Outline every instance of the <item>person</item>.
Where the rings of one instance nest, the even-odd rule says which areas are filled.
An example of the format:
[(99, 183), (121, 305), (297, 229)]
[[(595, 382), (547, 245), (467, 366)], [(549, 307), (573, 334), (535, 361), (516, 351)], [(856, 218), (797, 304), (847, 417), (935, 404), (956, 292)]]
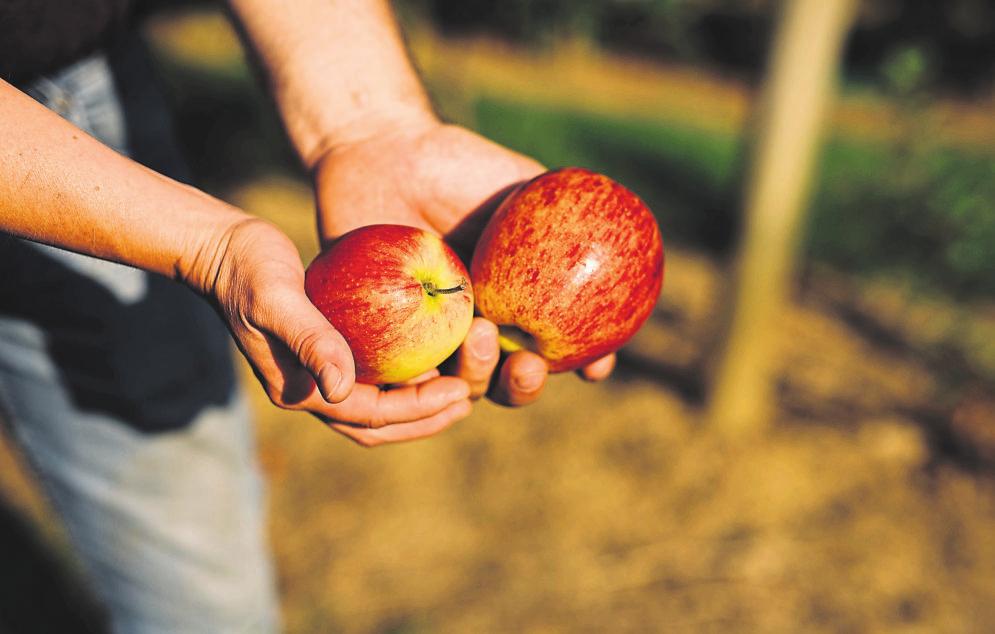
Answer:
[[(471, 412), (471, 401), (486, 395), (505, 405), (522, 406), (538, 398), (546, 378), (546, 364), (531, 352), (517, 352), (501, 360), (495, 325), (477, 317), (446, 376), (435, 370), (406, 385), (387, 388), (356, 384), (353, 360), (344, 340), (303, 294), (303, 266), (294, 245), (277, 228), (190, 186), (170, 132), (167, 112), (130, 27), (137, 0), (0, 2), (0, 98), (0, 411), (62, 518), (116, 632), (272, 631), (279, 628), (249, 416), (231, 364), (223, 323), (275, 406), (309, 412), (339, 433), (367, 447), (437, 434)], [(409, 60), (387, 0), (229, 0), (231, 13), (260, 64), (290, 139), (315, 186), (319, 236), (324, 243), (360, 225), (385, 222), (418, 226), (471, 245), (491, 202), (508, 187), (543, 171), (538, 163), (466, 130), (439, 121)], [(614, 360), (607, 356), (580, 372), (591, 380), (607, 377)]]

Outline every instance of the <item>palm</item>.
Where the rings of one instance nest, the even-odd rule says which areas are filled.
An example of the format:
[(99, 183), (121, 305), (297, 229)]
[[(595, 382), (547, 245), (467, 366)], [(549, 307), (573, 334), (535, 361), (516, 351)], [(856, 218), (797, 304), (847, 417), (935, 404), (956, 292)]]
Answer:
[[(474, 246), (496, 203), (509, 188), (544, 171), (538, 162), (502, 147), (464, 129), (440, 124), (429, 124), (419, 129), (397, 130), (331, 151), (318, 164), (315, 172), (319, 232), (323, 245), (355, 227), (378, 223), (394, 223), (422, 227), (445, 237), (467, 263)], [(477, 317), (465, 342), (453, 361), (455, 373), (470, 384), (472, 398), (488, 393), (500, 402), (513, 405), (525, 405), (538, 397), (547, 373), (546, 362), (532, 352), (516, 351), (498, 368), (497, 327)], [(612, 368), (612, 355), (585, 368), (581, 375), (589, 379), (605, 378)], [(491, 381), (496, 369), (499, 378)]]
[(532, 177), (544, 169), (535, 161), (506, 149), (458, 127), (439, 125), (426, 129), (401, 131), (337, 150), (320, 163), (316, 174), (319, 215), (319, 231), (323, 241), (328, 241), (353, 228), (372, 223), (396, 223), (422, 227), (453, 239), (457, 247), (471, 247), (486, 218), (484, 204), (508, 186)]

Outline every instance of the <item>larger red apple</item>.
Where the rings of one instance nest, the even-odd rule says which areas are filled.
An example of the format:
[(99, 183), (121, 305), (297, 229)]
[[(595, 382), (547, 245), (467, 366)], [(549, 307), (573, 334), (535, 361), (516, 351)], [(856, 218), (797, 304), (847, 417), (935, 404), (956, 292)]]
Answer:
[(455, 253), (437, 236), (418, 228), (396, 225), (370, 225), (348, 232), (317, 256), (306, 271), (305, 290), (310, 300), (345, 338), (355, 358), (357, 382), (374, 384), (398, 383), (419, 375), (437, 366), (455, 351), (468, 333), (473, 316), (473, 295), (466, 268)]
[(545, 358), (552, 373), (576, 369), (619, 348), (631, 338), (652, 312), (663, 283), (664, 256), (661, 236), (653, 214), (636, 195), (610, 178), (581, 168), (567, 168), (542, 174), (508, 195), (489, 222), (476, 247), (470, 269), (479, 313), (499, 325), (503, 350), (531, 349)]

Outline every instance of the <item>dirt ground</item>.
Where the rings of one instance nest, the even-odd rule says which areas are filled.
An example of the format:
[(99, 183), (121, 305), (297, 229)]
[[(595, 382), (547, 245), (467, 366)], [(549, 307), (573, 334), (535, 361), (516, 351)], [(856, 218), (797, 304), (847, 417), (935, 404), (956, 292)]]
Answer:
[[(245, 373), (257, 412), (261, 461), (269, 480), (270, 528), (288, 632), (381, 633), (498, 632), (988, 632), (995, 622), (995, 400), (973, 354), (987, 354), (982, 344), (995, 320), (990, 310), (952, 328), (967, 343), (935, 352), (942, 337), (928, 330), (957, 310), (890, 298), (895, 292), (810, 271), (794, 305), (783, 314), (784, 342), (778, 414), (765, 435), (737, 441), (720, 438), (701, 421), (703, 365), (723, 287), (719, 266), (702, 255), (670, 248), (664, 294), (653, 320), (625, 351), (613, 380), (595, 386), (568, 375), (553, 378), (541, 403), (518, 411), (480, 403), (472, 417), (436, 439), (401, 446), (362, 450), (305, 416), (274, 409)], [(315, 253), (306, 187), (272, 180), (232, 193), (237, 202), (277, 222), (298, 241), (306, 258)], [(61, 535), (7, 445), (0, 456), (0, 492), (14, 512), (0, 514), (0, 520), (37, 528), (43, 544), (60, 561)]]
[[(274, 409), (245, 370), (257, 417), (260, 459), (269, 483), (270, 527), (287, 630), (294, 633), (412, 634), (482, 632), (877, 632), (982, 633), (995, 629), (995, 307), (959, 306), (919, 297), (891, 283), (857, 282), (826, 271), (805, 270), (794, 304), (783, 313), (777, 412), (765, 434), (738, 440), (719, 437), (702, 420), (705, 366), (724, 292), (723, 267), (700, 253), (668, 246), (666, 286), (653, 319), (625, 350), (612, 380), (595, 386), (569, 376), (554, 376), (539, 404), (515, 411), (480, 402), (472, 417), (435, 439), (401, 446), (361, 450), (306, 416)], [(542, 65), (490, 44), (449, 46), (413, 35), (412, 47), (429, 76), (488, 77), (489, 87), (551, 103), (574, 102), (592, 76), (614, 78), (611, 91), (632, 115), (658, 109), (718, 126), (738, 127), (745, 112), (747, 87), (712, 84), (661, 69), (606, 58), (579, 63), (568, 54)], [(10, 443), (0, 434), (0, 631), (14, 622), (14, 631), (100, 631), (100, 620), (81, 585), (62, 533)], [(296, 240), (306, 261), (316, 252), (309, 191), (300, 183), (272, 178), (225, 193), (234, 202), (275, 222)], [(161, 23), (159, 38), (190, 44), (191, 63), (241, 64), (234, 36), (211, 21)], [(995, 134), (991, 108), (938, 105), (931, 118), (949, 138), (989, 145)], [(854, 134), (889, 134), (876, 107), (850, 95), (835, 113), (837, 124)], [(591, 108), (609, 107), (594, 95), (583, 97)]]

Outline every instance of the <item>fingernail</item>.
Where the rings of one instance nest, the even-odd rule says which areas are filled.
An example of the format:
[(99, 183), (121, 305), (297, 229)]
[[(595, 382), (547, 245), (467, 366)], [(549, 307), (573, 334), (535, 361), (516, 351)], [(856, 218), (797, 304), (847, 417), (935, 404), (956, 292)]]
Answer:
[(479, 360), (488, 360), (493, 357), (496, 347), (492, 338), (484, 335), (478, 335), (471, 342), (471, 351), (474, 357)]
[(319, 371), (318, 382), (319, 389), (324, 399), (331, 403), (342, 380), (342, 373), (335, 365), (326, 365)]
[(514, 386), (519, 390), (523, 392), (533, 392), (540, 388), (544, 379), (544, 374), (540, 372), (530, 373), (515, 376), (513, 380)]

